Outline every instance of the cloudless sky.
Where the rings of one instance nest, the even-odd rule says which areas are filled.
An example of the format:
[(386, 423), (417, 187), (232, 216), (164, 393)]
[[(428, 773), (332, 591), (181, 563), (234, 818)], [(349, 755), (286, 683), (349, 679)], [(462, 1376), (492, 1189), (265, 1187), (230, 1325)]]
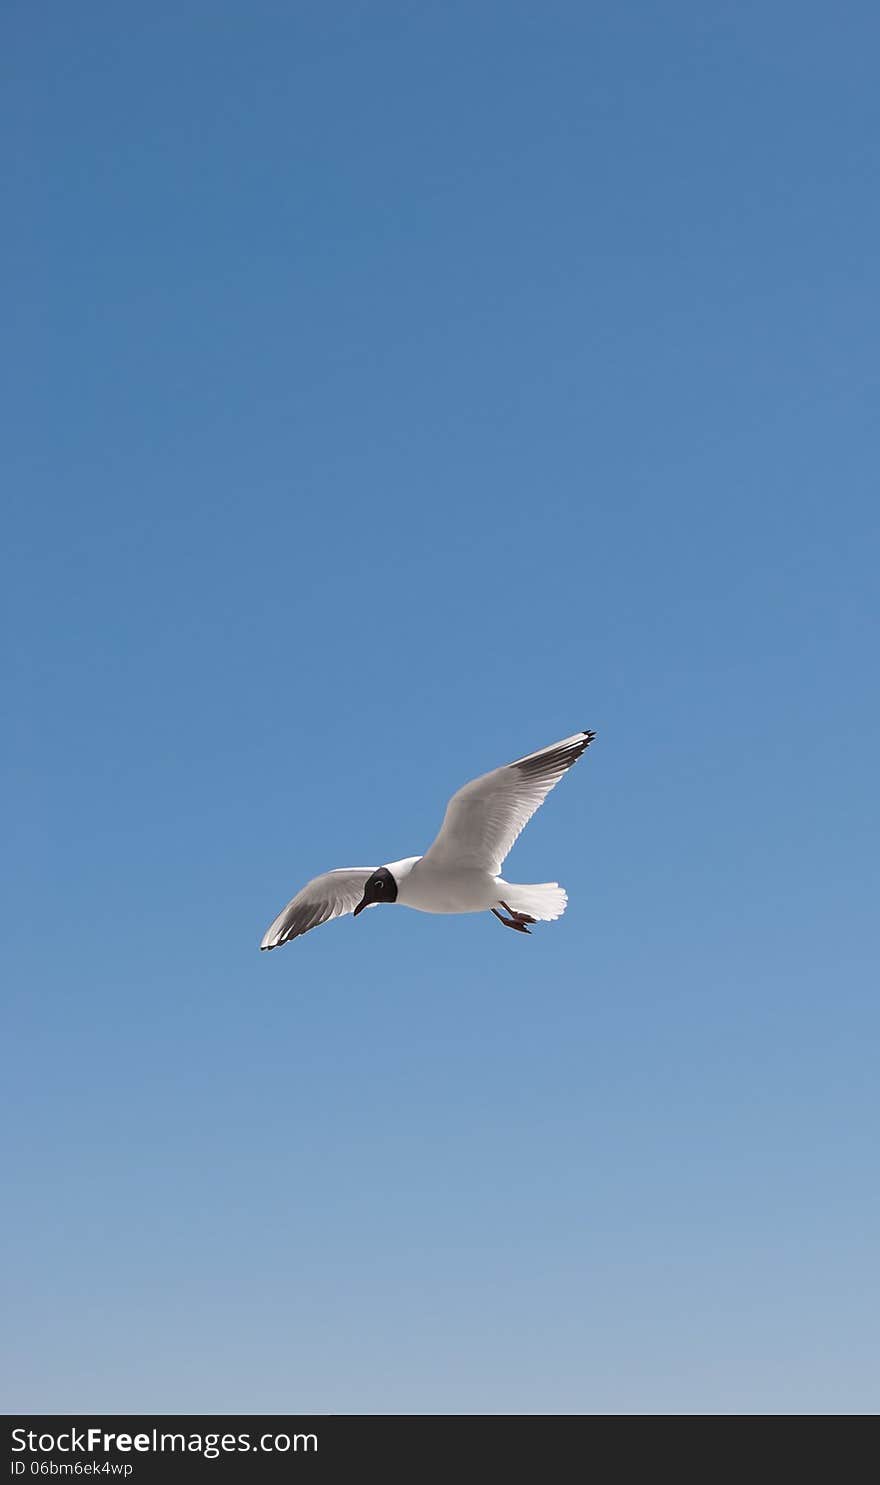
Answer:
[[(875, 1411), (878, 1398), (877, 660), (880, 24), (873, 4), (269, 3), (9, 4), (2, 23), (5, 337), (4, 544), (8, 788), (4, 906), (4, 1406), (38, 1411)], [(442, 919), (390, 908), (334, 923), (269, 956), (256, 951), (267, 922), (307, 878), (333, 865), (376, 864), (427, 848), (452, 790), (472, 776), (584, 727), (599, 735), (517, 844), (506, 875), (567, 886), (568, 914), (525, 939), (483, 915)]]

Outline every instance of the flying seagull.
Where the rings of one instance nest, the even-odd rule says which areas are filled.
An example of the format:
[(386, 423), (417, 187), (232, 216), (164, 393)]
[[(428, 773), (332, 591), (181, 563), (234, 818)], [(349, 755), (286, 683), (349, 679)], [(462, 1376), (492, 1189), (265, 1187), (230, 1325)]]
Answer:
[(574, 764), (596, 736), (585, 730), (472, 780), (452, 795), (438, 836), (424, 855), (405, 858), (379, 867), (349, 867), (332, 870), (314, 878), (289, 902), (266, 931), (259, 948), (271, 950), (336, 917), (384, 903), (396, 903), (425, 912), (447, 914), (490, 910), (505, 926), (525, 934), (537, 920), (556, 920), (566, 911), (567, 893), (556, 883), (510, 884), (500, 876), (501, 866), (522, 830), (564, 773)]

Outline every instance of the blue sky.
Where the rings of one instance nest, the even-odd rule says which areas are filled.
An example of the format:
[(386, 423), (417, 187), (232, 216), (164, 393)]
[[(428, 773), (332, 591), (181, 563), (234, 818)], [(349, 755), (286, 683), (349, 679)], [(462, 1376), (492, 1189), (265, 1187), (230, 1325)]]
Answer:
[[(9, 637), (4, 1119), (5, 1404), (34, 1411), (873, 1411), (877, 1402), (877, 688), (878, 116), (876, 7), (865, 5), (208, 4), (11, 6), (3, 19), (7, 462), (3, 585)], [(599, 738), (516, 845), (507, 875), (566, 884), (569, 912), (527, 940), (483, 915), (446, 920), (390, 908), (334, 924), (269, 957), (255, 947), (282, 902), (319, 869), (410, 855), (430, 843), (449, 793), (473, 775), (586, 726)]]

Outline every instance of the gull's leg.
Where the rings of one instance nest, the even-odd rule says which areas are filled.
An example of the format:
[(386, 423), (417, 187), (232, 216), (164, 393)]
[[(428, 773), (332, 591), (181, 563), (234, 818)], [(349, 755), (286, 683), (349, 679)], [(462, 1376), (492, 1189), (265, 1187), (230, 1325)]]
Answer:
[(506, 902), (502, 900), (501, 905), (517, 923), (526, 924), (535, 924), (537, 919), (524, 913), (511, 909)]
[[(504, 926), (526, 934), (530, 933), (530, 929), (526, 926), (526, 922), (511, 918), (506, 918), (493, 907), (490, 910)], [(529, 922), (534, 922), (534, 919), (528, 919)], [(510, 912), (509, 907), (506, 911)]]

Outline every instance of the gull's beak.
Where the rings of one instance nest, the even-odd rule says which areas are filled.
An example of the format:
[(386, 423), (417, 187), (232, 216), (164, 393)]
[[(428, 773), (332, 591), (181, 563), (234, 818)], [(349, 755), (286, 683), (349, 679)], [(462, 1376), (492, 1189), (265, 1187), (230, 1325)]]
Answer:
[(363, 909), (369, 905), (364, 897), (358, 905), (354, 910), (353, 916), (356, 917)]

